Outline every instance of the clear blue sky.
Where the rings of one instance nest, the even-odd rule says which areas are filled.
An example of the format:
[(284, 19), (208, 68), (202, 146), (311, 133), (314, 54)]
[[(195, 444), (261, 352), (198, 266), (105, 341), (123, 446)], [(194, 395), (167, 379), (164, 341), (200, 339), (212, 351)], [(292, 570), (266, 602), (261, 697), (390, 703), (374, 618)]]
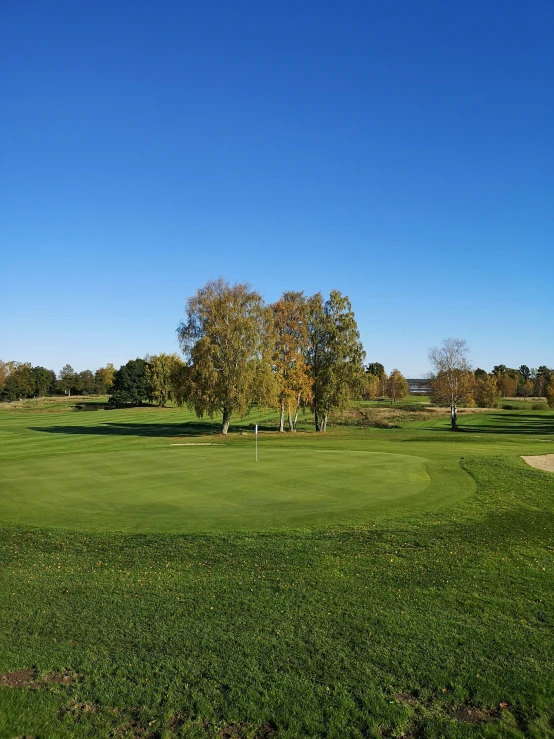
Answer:
[(418, 377), (427, 371), (427, 349), (449, 336), (467, 339), (474, 363), (489, 370), (495, 363), (554, 366), (554, 0), (399, 0), (395, 2), (309, 0), (192, 2), (9, 0), (0, 4), (0, 64), (2, 84), (0, 210), (0, 357), (60, 369), (67, 361), (79, 370), (177, 348), (175, 333), (187, 297), (212, 277), (249, 282), (271, 302), (287, 289), (326, 293), (335, 288), (350, 296), (369, 359)]

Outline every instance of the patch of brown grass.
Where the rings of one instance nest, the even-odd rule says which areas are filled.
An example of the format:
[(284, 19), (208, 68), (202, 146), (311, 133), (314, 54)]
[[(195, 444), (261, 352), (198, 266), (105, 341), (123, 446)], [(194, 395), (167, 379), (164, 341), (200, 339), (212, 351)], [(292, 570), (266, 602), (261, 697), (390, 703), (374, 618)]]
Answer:
[(50, 672), (39, 678), (35, 669), (22, 669), (7, 673), (0, 674), (0, 685), (13, 688), (39, 688), (51, 684), (63, 685), (74, 684), (83, 677), (68, 670), (60, 672)]
[(421, 421), (434, 420), (440, 415), (449, 416), (449, 409), (422, 406), (421, 410), (413, 410), (392, 406), (379, 407), (375, 406), (361, 408), (348, 408), (342, 411), (333, 412), (329, 422), (338, 425), (380, 428), (400, 428), (402, 424), (411, 421)]

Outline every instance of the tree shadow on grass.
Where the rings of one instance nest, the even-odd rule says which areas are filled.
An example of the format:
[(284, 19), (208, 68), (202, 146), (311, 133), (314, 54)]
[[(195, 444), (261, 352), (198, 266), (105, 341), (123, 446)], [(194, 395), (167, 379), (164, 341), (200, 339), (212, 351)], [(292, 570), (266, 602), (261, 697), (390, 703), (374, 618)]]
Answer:
[(186, 436), (201, 436), (218, 433), (222, 427), (218, 424), (202, 423), (163, 424), (153, 423), (111, 423), (111, 422), (92, 426), (84, 425), (63, 425), (44, 427), (31, 427), (31, 430), (44, 433), (74, 435), (109, 436), (169, 437)]
[[(73, 435), (108, 436), (129, 436), (169, 438), (182, 437), (194, 437), (221, 434), (221, 423), (204, 421), (202, 422), (190, 422), (170, 424), (150, 423), (123, 423), (109, 422), (93, 426), (83, 425), (63, 425), (44, 427), (30, 427), (30, 430), (45, 433)], [(253, 425), (246, 422), (242, 423), (238, 422), (236, 426), (230, 428), (230, 435), (246, 432), (253, 432)], [(259, 426), (259, 430), (276, 430), (270, 427)]]
[[(517, 412), (515, 413), (495, 413), (487, 414), (486, 418), (489, 423), (469, 424), (463, 423), (467, 416), (459, 419), (459, 428), (457, 433), (515, 434), (532, 435), (554, 435), (554, 414), (530, 414)], [(433, 431), (451, 431), (450, 426), (443, 428), (434, 427)]]

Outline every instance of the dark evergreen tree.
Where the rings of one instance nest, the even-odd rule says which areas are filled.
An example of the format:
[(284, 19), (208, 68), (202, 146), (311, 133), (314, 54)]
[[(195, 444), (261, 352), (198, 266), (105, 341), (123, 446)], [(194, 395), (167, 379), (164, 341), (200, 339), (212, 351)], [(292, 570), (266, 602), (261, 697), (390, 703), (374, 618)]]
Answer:
[(378, 362), (372, 362), (367, 365), (365, 369), (367, 373), (379, 378), (383, 377), (385, 373), (384, 365)]
[(147, 363), (144, 359), (138, 358), (128, 362), (120, 367), (114, 374), (112, 386), (112, 395), (110, 399), (110, 404), (121, 406), (129, 405), (140, 406), (144, 400), (149, 398), (146, 379), (146, 369)]
[(526, 365), (521, 365), (519, 369), (519, 373), (523, 381), (524, 382), (530, 379), (531, 373), (531, 372), (530, 368)]
[(41, 366), (37, 366), (32, 368), (31, 372), (34, 379), (34, 395), (41, 397), (46, 396), (55, 389), (56, 377), (54, 370), (49, 370)]
[(95, 376), (91, 370), (85, 370), (77, 374), (76, 390), (83, 395), (93, 395), (96, 391), (96, 385)]
[(35, 394), (35, 381), (32, 370), (32, 365), (29, 363), (14, 363), (11, 371), (5, 381), (2, 397), (9, 401), (13, 401), (21, 399), (33, 397)]

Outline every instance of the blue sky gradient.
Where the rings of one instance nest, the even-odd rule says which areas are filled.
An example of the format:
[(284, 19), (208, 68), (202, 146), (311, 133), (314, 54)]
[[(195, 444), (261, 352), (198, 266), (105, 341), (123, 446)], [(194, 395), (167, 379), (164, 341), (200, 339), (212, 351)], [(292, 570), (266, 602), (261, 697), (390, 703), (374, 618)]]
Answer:
[(4, 2), (0, 10), (0, 60), (2, 75), (0, 222), (0, 359), (28, 361), (58, 370), (68, 361), (77, 371), (177, 348), (175, 333), (187, 297), (212, 277), (249, 282), (271, 302), (290, 289), (312, 293), (337, 289), (350, 296), (369, 360), (417, 377), (428, 371), (427, 350), (449, 335), (467, 339), (474, 363), (488, 370), (498, 363), (554, 366), (554, 2), (550, 0), (399, 0), (393, 3), (312, 1), (292, 2), (86, 2)]

